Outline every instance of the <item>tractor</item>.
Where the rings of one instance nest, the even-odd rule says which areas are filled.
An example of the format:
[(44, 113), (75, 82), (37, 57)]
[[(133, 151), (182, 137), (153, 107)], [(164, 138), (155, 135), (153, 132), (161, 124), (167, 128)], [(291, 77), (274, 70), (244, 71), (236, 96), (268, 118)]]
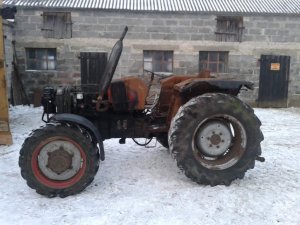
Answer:
[[(26, 180), (29, 187), (35, 189), (37, 193), (50, 197), (64, 197), (76, 194), (85, 189), (93, 180), (98, 170), (100, 162), (105, 159), (103, 140), (118, 138), (121, 145), (125, 143), (126, 138), (150, 140), (154, 138), (163, 146), (168, 149), (175, 159), (179, 168), (193, 181), (203, 185), (230, 185), (233, 180), (243, 178), (247, 170), (255, 167), (255, 160), (263, 161), (260, 143), (263, 139), (263, 135), (260, 129), (261, 123), (254, 113), (253, 109), (237, 97), (241, 89), (253, 89), (253, 83), (244, 81), (230, 80), (195, 75), (172, 75), (166, 76), (148, 70), (149, 84), (139, 76), (125, 76), (121, 78), (112, 79), (123, 49), (123, 40), (128, 30), (126, 26), (120, 38), (112, 49), (103, 74), (98, 84), (56, 87), (48, 87), (44, 88), (41, 102), (44, 110), (42, 117), (46, 124), (38, 129), (34, 130), (24, 142), (20, 151), (19, 162), (22, 177)], [(154, 79), (159, 80), (160, 88), (158, 96), (152, 104), (145, 104), (151, 85)]]

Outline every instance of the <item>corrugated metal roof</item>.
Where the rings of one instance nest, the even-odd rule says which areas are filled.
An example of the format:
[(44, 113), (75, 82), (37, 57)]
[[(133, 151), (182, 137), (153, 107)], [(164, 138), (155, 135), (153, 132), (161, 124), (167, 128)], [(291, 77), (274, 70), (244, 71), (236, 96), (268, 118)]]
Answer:
[(274, 14), (300, 14), (300, 0), (183, 0), (110, 0), (4, 0), (3, 5), (13, 5), (21, 7), (27, 7), (42, 8), (46, 7), (55, 8), (75, 8), (98, 9), (120, 10), (141, 11), (158, 11), (181, 12), (206, 12), (229, 13), (251, 13)]

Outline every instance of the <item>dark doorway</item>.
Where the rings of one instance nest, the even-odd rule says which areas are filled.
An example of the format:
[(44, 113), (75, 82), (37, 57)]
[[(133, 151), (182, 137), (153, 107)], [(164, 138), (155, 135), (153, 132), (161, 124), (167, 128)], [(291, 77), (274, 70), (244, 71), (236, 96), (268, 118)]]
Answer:
[(105, 52), (82, 52), (80, 53), (81, 67), (81, 84), (99, 84), (100, 79), (103, 74), (104, 71), (107, 63), (107, 53)]
[(260, 75), (259, 86), (258, 107), (287, 107), (288, 91), (289, 74), (290, 66), (290, 56), (263, 55), (261, 55), (260, 64)]

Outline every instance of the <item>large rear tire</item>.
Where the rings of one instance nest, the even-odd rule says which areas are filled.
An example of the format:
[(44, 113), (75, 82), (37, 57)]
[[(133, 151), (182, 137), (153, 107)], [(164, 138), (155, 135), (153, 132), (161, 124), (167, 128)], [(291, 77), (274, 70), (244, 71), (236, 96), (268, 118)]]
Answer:
[(47, 124), (45, 127), (35, 130), (25, 141), (20, 151), (19, 164), (22, 176), (27, 182), (28, 186), (36, 190), (37, 193), (50, 197), (60, 196), (61, 197), (65, 197), (79, 193), (87, 187), (93, 180), (99, 167), (99, 152), (97, 147), (93, 142), (89, 135), (86, 134), (84, 130), (77, 126), (72, 126), (68, 124)]
[(176, 115), (172, 120), (169, 132), (169, 140), (170, 150), (177, 161), (177, 165), (185, 172), (186, 176), (190, 178), (197, 183), (210, 185), (212, 186), (220, 184), (230, 185), (232, 181), (238, 178), (243, 178), (246, 170), (254, 168), (256, 157), (261, 154), (260, 142), (264, 139), (260, 127), (261, 123), (254, 113), (253, 109), (234, 96), (223, 94), (210, 93), (192, 99), (180, 108)]

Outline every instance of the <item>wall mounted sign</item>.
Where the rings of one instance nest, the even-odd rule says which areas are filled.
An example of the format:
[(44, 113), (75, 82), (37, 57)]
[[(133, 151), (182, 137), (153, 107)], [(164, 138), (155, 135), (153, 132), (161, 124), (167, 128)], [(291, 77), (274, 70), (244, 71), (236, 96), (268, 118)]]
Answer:
[(271, 68), (269, 68), (273, 71), (279, 71), (280, 69), (280, 63), (271, 63)]

